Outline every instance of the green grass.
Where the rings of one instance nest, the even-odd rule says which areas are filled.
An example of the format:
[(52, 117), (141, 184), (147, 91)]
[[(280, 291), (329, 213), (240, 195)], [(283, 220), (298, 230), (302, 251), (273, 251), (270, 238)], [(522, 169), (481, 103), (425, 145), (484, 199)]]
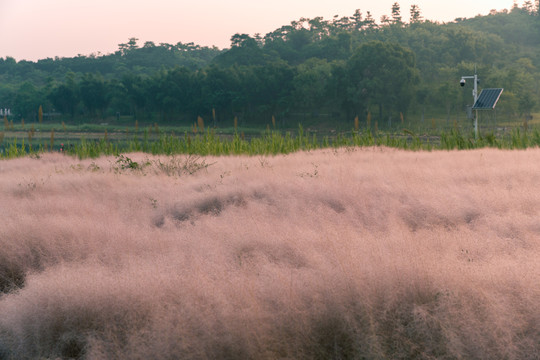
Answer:
[(501, 127), (502, 122), (489, 122), (487, 118), (481, 122), (480, 136), (475, 139), (470, 121), (449, 121), (434, 117), (423, 122), (411, 116), (410, 121), (394, 121), (391, 127), (374, 121), (368, 124), (352, 123), (307, 119), (305, 128), (301, 125), (295, 128), (273, 124), (236, 127), (221, 123), (219, 128), (206, 127), (203, 132), (197, 125), (185, 126), (175, 126), (169, 123), (138, 123), (125, 121), (114, 123), (98, 122), (80, 123), (68, 122), (18, 123), (4, 124), (4, 131), (0, 131), (0, 158), (11, 158), (29, 155), (36, 155), (49, 151), (59, 151), (62, 143), (66, 153), (83, 158), (134, 152), (142, 152), (155, 154), (242, 155), (284, 154), (302, 150), (307, 151), (320, 148), (357, 146), (382, 146), (412, 150), (442, 150), (490, 147), (505, 149), (520, 149), (540, 145), (540, 132), (532, 122), (525, 126), (519, 122), (503, 123), (509, 126)]
[(193, 133), (186, 131), (180, 135), (153, 130), (152, 134), (148, 128), (138, 133), (108, 136), (106, 132), (99, 138), (87, 139), (83, 134), (78, 138), (62, 138), (63, 132), (54, 133), (54, 139), (43, 137), (29, 142), (23, 138), (1, 138), (0, 147), (0, 158), (12, 158), (30, 155), (39, 156), (43, 151), (60, 151), (60, 143), (64, 142), (64, 153), (82, 158), (94, 158), (103, 155), (118, 155), (122, 153), (137, 152), (172, 155), (177, 154), (216, 155), (257, 155), (284, 154), (300, 151), (306, 151), (322, 148), (383, 146), (411, 150), (436, 150), (471, 149), (488, 147), (504, 149), (523, 149), (540, 145), (540, 131), (536, 129), (526, 131), (516, 128), (508, 133), (497, 135), (490, 133), (481, 135), (476, 140), (473, 133), (465, 134), (456, 129), (440, 133), (418, 135), (406, 129), (399, 133), (395, 132), (391, 133), (366, 129), (339, 133), (332, 135), (319, 136), (315, 133), (305, 132), (301, 124), (295, 134), (267, 130), (256, 136), (246, 136), (242, 133), (226, 134), (219, 134), (213, 129), (200, 133)]

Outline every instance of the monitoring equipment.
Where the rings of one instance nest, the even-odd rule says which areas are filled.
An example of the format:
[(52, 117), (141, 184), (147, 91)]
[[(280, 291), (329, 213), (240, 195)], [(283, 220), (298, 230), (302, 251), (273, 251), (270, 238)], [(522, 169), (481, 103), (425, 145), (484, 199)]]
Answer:
[(495, 107), (503, 91), (503, 88), (492, 88), (488, 89), (483, 89), (472, 108), (474, 110), (493, 110)]

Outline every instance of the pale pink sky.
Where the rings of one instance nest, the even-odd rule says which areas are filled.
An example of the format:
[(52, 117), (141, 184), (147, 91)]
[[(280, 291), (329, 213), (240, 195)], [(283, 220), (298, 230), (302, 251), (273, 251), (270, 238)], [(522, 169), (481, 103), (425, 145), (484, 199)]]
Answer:
[[(35, 60), (50, 57), (72, 57), (78, 54), (87, 55), (100, 52), (106, 54), (116, 51), (119, 43), (124, 43), (131, 37), (139, 38), (140, 46), (146, 41), (153, 41), (157, 44), (162, 43), (193, 42), (200, 45), (224, 48), (229, 47), (231, 36), (236, 33), (265, 34), (302, 17), (314, 18), (318, 15), (330, 20), (334, 15), (351, 16), (357, 8), (364, 14), (369, 10), (377, 21), (383, 15), (390, 15), (392, 4), (397, 0), (336, 0), (332, 1), (308, 0), (275, 0), (271, 1), (255, 0), (203, 0), (183, 1), (161, 0), (0, 0), (0, 57), (11, 56), (18, 60)], [(418, 4), (425, 18), (444, 22), (451, 21), (457, 17), (472, 17), (478, 14), (487, 15), (491, 9), (511, 9), (513, 0), (457, 0), (451, 1), (434, 0), (399, 1), (403, 19), (408, 21), (410, 4)]]

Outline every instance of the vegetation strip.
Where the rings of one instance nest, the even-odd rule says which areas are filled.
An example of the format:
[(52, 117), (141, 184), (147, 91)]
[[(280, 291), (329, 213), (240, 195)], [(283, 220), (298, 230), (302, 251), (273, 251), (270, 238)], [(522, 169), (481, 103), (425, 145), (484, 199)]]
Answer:
[(82, 158), (94, 158), (103, 155), (118, 155), (123, 153), (138, 152), (169, 155), (178, 154), (215, 155), (275, 155), (323, 148), (380, 146), (411, 150), (459, 150), (489, 147), (503, 149), (521, 149), (540, 146), (540, 132), (537, 128), (532, 131), (521, 131), (518, 127), (505, 136), (498, 137), (491, 133), (475, 139), (473, 134), (465, 135), (457, 130), (442, 133), (438, 136), (419, 136), (405, 129), (402, 134), (386, 134), (381, 132), (363, 131), (352, 131), (346, 134), (339, 134), (333, 137), (326, 136), (321, 138), (314, 134), (306, 134), (300, 124), (296, 137), (288, 132), (284, 135), (277, 131), (266, 131), (260, 136), (246, 139), (244, 135), (236, 133), (231, 137), (219, 136), (212, 130), (194, 134), (185, 133), (181, 136), (162, 134), (152, 139), (146, 130), (140, 138), (137, 134), (127, 140), (109, 140), (106, 135), (98, 140), (86, 140), (83, 136), (79, 141), (62, 145), (58, 148), (54, 147), (54, 132), (51, 133), (50, 143), (29, 144), (23, 139), (20, 143), (16, 138), (3, 142), (0, 136), (0, 159), (28, 156), (37, 156), (48, 151), (59, 151)]

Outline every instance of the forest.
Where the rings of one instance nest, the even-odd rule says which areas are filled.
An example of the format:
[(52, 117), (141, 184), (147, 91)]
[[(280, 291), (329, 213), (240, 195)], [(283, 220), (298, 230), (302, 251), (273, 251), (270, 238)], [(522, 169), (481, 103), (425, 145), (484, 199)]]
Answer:
[(233, 34), (230, 48), (204, 47), (194, 44), (138, 43), (138, 38), (129, 38), (115, 53), (83, 55), (71, 58), (49, 58), (36, 61), (16, 60), (11, 57), (0, 58), (0, 109), (10, 109), (14, 121), (37, 121), (40, 112), (47, 119), (53, 115), (68, 123), (78, 121), (106, 121), (113, 123), (121, 118), (174, 125), (191, 124), (200, 116), (213, 121), (213, 125), (230, 124), (235, 117), (242, 125), (266, 124), (273, 117), (280, 126), (305, 121), (334, 123), (349, 122), (357, 116), (362, 124), (374, 119), (381, 128), (393, 126), (411, 118), (424, 122), (434, 117), (448, 122), (467, 119), (466, 107), (472, 105), (472, 83), (459, 87), (460, 76), (478, 74), (481, 88), (505, 88), (497, 109), (497, 117), (512, 120), (531, 119), (533, 113), (539, 109), (540, 87), (540, 19), (538, 2), (525, 1), (523, 5), (470, 18), (460, 18), (448, 23), (435, 22), (424, 18), (418, 5), (404, 11), (395, 2), (388, 15), (376, 21), (369, 11), (356, 10), (353, 15), (326, 19), (319, 17), (298, 19), (265, 35)]

